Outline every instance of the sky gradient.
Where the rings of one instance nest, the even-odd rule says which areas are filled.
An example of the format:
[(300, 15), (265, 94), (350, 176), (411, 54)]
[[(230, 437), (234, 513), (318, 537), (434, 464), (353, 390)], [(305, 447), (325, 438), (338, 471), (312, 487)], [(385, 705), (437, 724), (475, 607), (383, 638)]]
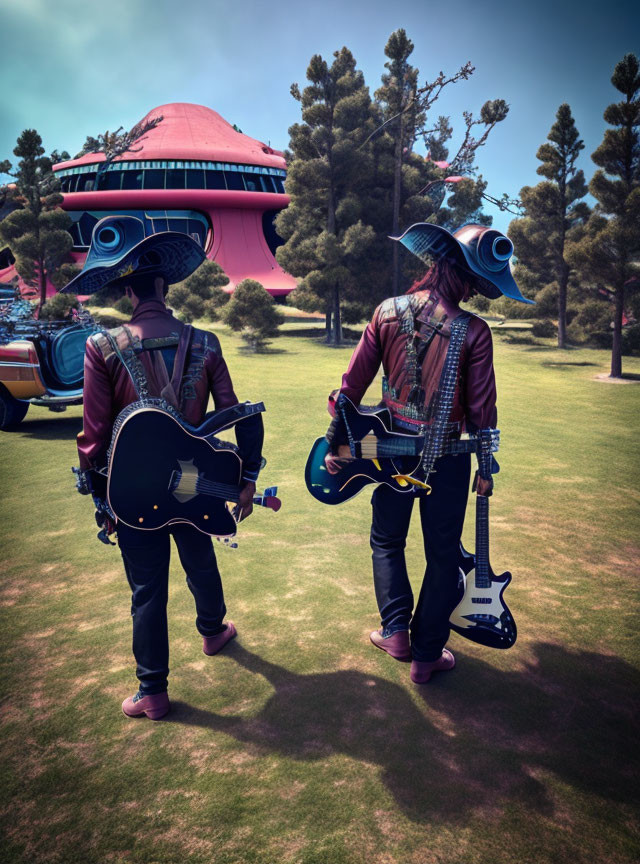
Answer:
[[(450, 114), (455, 131), (452, 146), (460, 139), (462, 110), (478, 111), (487, 98), (503, 98), (510, 104), (510, 115), (492, 134), (477, 158), (480, 171), (489, 182), (488, 192), (498, 197), (505, 191), (514, 197), (523, 185), (538, 183), (536, 150), (546, 137), (561, 102), (569, 102), (585, 147), (580, 164), (588, 179), (595, 170), (589, 156), (600, 143), (605, 126), (601, 112), (619, 95), (609, 82), (615, 64), (626, 52), (640, 53), (640, 3), (622, 0), (605, 4), (591, 0), (536, 0), (536, 4), (501, 0), (460, 0), (456, 3), (410, 0), (393, 3), (376, 0), (282, 0), (272, 4), (251, 0), (240, 3), (199, 0), (110, 0), (110, 4), (91, 0), (0, 0), (0, 83), (0, 159), (11, 158), (15, 140), (24, 128), (37, 128), (47, 148), (78, 152), (86, 136), (122, 126), (129, 128), (153, 107), (178, 100), (210, 106), (250, 135), (284, 149), (288, 144), (287, 127), (300, 119), (300, 108), (288, 92), (292, 81), (304, 85), (307, 62), (315, 52), (330, 60), (333, 51), (345, 45), (352, 51), (372, 92), (378, 87), (384, 67), (384, 44), (392, 31), (403, 26), (416, 46), (410, 61), (419, 68), (421, 83), (442, 71), (451, 73), (469, 59), (477, 69), (471, 80), (450, 87), (437, 103), (434, 114)], [(511, 217), (487, 205), (497, 227), (505, 230)]]

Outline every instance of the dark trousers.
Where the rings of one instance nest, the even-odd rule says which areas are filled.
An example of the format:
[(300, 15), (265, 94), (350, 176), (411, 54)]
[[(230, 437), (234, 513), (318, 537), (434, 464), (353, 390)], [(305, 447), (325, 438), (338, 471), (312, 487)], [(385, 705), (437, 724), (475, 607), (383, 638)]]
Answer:
[(141, 691), (146, 694), (156, 694), (167, 690), (169, 650), (167, 615), (168, 585), (170, 554), (170, 533), (174, 538), (182, 566), (186, 573), (188, 586), (195, 598), (196, 612), (196, 628), (204, 636), (212, 636), (224, 630), (223, 620), (226, 613), (222, 585), (211, 538), (190, 525), (178, 524), (156, 531), (132, 529), (120, 523), (118, 527), (118, 539), (126, 574), (132, 593), (133, 649)]
[[(449, 617), (460, 598), (459, 577), (459, 544), (463, 526), (470, 479), (470, 454), (460, 454), (441, 457), (429, 479), (432, 490), (431, 494), (402, 494), (383, 484), (376, 488), (372, 497), (373, 516), (370, 540), (372, 551), (374, 585), (384, 636), (410, 628), (413, 659), (421, 661), (433, 661), (439, 658), (449, 635)], [(404, 550), (415, 498), (420, 502), (420, 514), (427, 565), (417, 605), (413, 612), (413, 596), (407, 572)]]

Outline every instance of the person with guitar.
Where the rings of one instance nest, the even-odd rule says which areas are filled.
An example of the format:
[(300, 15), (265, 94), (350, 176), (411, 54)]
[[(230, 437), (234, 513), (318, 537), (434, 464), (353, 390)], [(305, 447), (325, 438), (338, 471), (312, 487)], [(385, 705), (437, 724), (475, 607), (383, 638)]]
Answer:
[[(122, 290), (133, 304), (133, 315), (127, 325), (93, 335), (87, 342), (85, 358), (83, 431), (77, 436), (80, 461), (78, 489), (93, 494), (98, 506), (97, 520), (103, 527), (99, 537), (106, 543), (115, 530), (132, 594), (133, 651), (137, 664), (138, 692), (122, 704), (125, 715), (158, 719), (169, 711), (167, 685), (169, 651), (166, 613), (171, 534), (175, 542), (197, 610), (196, 626), (203, 639), (204, 654), (214, 655), (237, 633), (232, 621), (224, 622), (226, 612), (222, 584), (210, 535), (183, 521), (153, 530), (144, 530), (142, 515), (133, 527), (119, 520), (116, 525), (107, 501), (105, 471), (114, 425), (124, 408), (145, 399), (160, 400), (175, 417), (195, 427), (202, 422), (211, 395), (217, 412), (235, 407), (239, 417), (251, 405), (239, 405), (217, 336), (194, 328), (175, 318), (164, 302), (168, 285), (184, 280), (200, 265), (206, 255), (198, 243), (187, 234), (170, 231), (146, 236), (141, 221), (129, 216), (108, 216), (96, 223), (84, 269), (63, 290), (88, 295), (108, 286)], [(256, 482), (262, 462), (263, 425), (260, 413), (252, 413), (235, 426), (242, 471), (235, 515), (237, 521), (251, 514)], [(137, 440), (130, 471), (149, 457), (156, 433), (150, 429), (144, 440)]]
[[(411, 660), (411, 679), (416, 683), (426, 683), (434, 671), (449, 670), (455, 665), (454, 655), (445, 646), (450, 633), (449, 617), (460, 599), (459, 553), (470, 479), (470, 452), (459, 452), (461, 432), (495, 431), (497, 417), (491, 331), (482, 319), (461, 310), (459, 305), (477, 292), (492, 299), (505, 295), (529, 304), (518, 289), (508, 263), (514, 249), (510, 240), (495, 229), (469, 224), (453, 232), (429, 223), (417, 223), (396, 239), (431, 267), (403, 296), (389, 298), (378, 306), (353, 355), (339, 389), (329, 396), (329, 410), (334, 418), (326, 435), (330, 448), (324, 463), (330, 475), (339, 474), (361, 449), (364, 458), (366, 440), (356, 443), (346, 421), (348, 405), (358, 406), (382, 364), (383, 370), (383, 405), (395, 431), (423, 437), (421, 470), (397, 470), (392, 482), (379, 482), (372, 496), (372, 524), (370, 536), (375, 591), (382, 626), (370, 636), (372, 643), (397, 660)], [(407, 572), (404, 550), (415, 498), (419, 503), (427, 567), (416, 608)], [(481, 497), (492, 495), (491, 472), (477, 474), (474, 488)], [(382, 479), (384, 467), (373, 459)], [(394, 465), (402, 464), (402, 458), (393, 460)]]

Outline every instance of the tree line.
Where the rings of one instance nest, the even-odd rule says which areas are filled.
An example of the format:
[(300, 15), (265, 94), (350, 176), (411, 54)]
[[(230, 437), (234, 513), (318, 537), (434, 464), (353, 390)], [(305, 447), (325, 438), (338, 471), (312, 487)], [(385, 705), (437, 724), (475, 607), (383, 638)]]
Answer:
[[(640, 349), (640, 232), (640, 79), (638, 57), (628, 53), (615, 67), (611, 82), (624, 98), (606, 107), (604, 118), (609, 126), (601, 143), (591, 155), (597, 169), (588, 184), (575, 163), (584, 147), (568, 104), (561, 104), (547, 138), (537, 151), (537, 173), (546, 178), (536, 185), (523, 187), (520, 192), (522, 217), (510, 222), (509, 231), (518, 259), (515, 269), (516, 278), (537, 302), (537, 306), (525, 311), (517, 304), (504, 298), (498, 302), (498, 309), (508, 316), (536, 316), (543, 322), (537, 331), (548, 336), (557, 331), (558, 348), (566, 348), (570, 342), (588, 342), (612, 348), (611, 376), (618, 377), (622, 374), (622, 353)], [(597, 203), (592, 208), (583, 200), (589, 191)]]
[[(276, 229), (285, 242), (275, 254), (283, 269), (299, 278), (294, 304), (308, 311), (321, 311), (326, 317), (327, 341), (338, 345), (342, 338), (342, 322), (360, 322), (383, 297), (404, 292), (420, 270), (420, 264), (387, 238), (425, 217), (451, 229), (471, 220), (489, 225), (492, 218), (481, 210), (487, 184), (476, 172), (475, 157), (494, 127), (508, 116), (508, 105), (500, 98), (485, 102), (478, 117), (465, 111), (463, 142), (450, 158), (448, 146), (454, 131), (449, 116), (432, 116), (442, 91), (470, 78), (475, 69), (469, 61), (449, 76), (441, 72), (431, 80), (421, 81), (419, 70), (409, 62), (415, 46), (402, 28), (391, 34), (384, 49), (387, 60), (380, 84), (373, 97), (351, 51), (345, 47), (334, 53), (331, 64), (318, 54), (312, 57), (306, 73), (308, 84), (303, 88), (293, 83), (290, 94), (300, 103), (302, 120), (289, 128), (287, 190), (292, 203), (277, 216)], [(419, 141), (427, 148), (426, 158), (415, 151)]]
[[(522, 187), (518, 199), (490, 194), (475, 161), (492, 130), (508, 116), (509, 107), (500, 97), (486, 101), (478, 115), (464, 111), (462, 143), (455, 153), (448, 152), (454, 129), (450, 117), (435, 114), (442, 91), (470, 79), (475, 69), (469, 61), (451, 74), (441, 73), (426, 81), (410, 61), (415, 46), (402, 28), (387, 40), (385, 69), (373, 96), (353, 55), (346, 46), (334, 53), (332, 62), (314, 54), (306, 71), (307, 85), (292, 84), (291, 95), (300, 104), (301, 120), (289, 128), (287, 192), (292, 203), (277, 216), (276, 227), (284, 243), (275, 251), (278, 261), (299, 283), (291, 302), (303, 309), (325, 315), (327, 342), (341, 344), (343, 323), (361, 322), (383, 298), (404, 292), (424, 267), (399, 244), (388, 241), (416, 221), (430, 221), (452, 230), (467, 222), (492, 224), (482, 205), (487, 201), (516, 215), (508, 229), (516, 250), (515, 277), (538, 305), (528, 308), (502, 297), (490, 307), (504, 316), (537, 318), (533, 333), (557, 337), (560, 349), (574, 342), (588, 342), (612, 348), (611, 375), (620, 376), (622, 352), (640, 348), (640, 292), (636, 291), (640, 250), (640, 81), (638, 58), (629, 53), (616, 65), (611, 81), (623, 98), (607, 107), (603, 116), (609, 127), (592, 157), (597, 169), (588, 184), (576, 161), (584, 147), (568, 104), (561, 105), (545, 142), (538, 149), (540, 184)], [(12, 250), (18, 273), (39, 297), (40, 308), (46, 302), (46, 277), (59, 287), (72, 278), (70, 219), (59, 207), (62, 200), (52, 164), (71, 157), (65, 152), (46, 155), (36, 130), (24, 130), (13, 152), (20, 160), (15, 171), (8, 160), (0, 164), (0, 172), (14, 174), (15, 188), (0, 187), (0, 202), (14, 210), (0, 222), (0, 240)], [(81, 152), (103, 152), (106, 166), (116, 156), (132, 152), (148, 130), (163, 120), (159, 117), (132, 129), (88, 138)], [(204, 272), (196, 284), (173, 289), (177, 307), (190, 316), (198, 305)], [(486, 311), (489, 302), (480, 296), (472, 301), (478, 311)], [(597, 200), (593, 208), (583, 200), (588, 191)], [(209, 273), (212, 291), (220, 275)], [(422, 143), (426, 156), (416, 151)]]
[[(421, 85), (419, 70), (409, 63), (414, 46), (403, 29), (393, 33), (385, 46), (386, 70), (372, 98), (350, 50), (336, 51), (331, 65), (318, 55), (311, 58), (304, 90), (294, 83), (290, 92), (301, 104), (301, 121), (290, 128), (287, 190), (292, 202), (275, 223), (285, 242), (275, 253), (283, 268), (301, 279), (294, 298), (297, 306), (326, 314), (328, 342), (340, 343), (342, 321), (360, 321), (383, 297), (404, 292), (422, 266), (389, 238), (417, 221), (430, 221), (453, 230), (468, 221), (489, 225), (492, 218), (481, 209), (485, 200), (517, 215), (508, 228), (516, 253), (515, 277), (538, 305), (529, 308), (503, 297), (490, 307), (508, 317), (538, 318), (533, 333), (549, 336), (557, 332), (558, 346), (565, 349), (570, 342), (586, 342), (612, 348), (611, 376), (621, 376), (621, 352), (640, 349), (640, 292), (636, 291), (640, 274), (640, 81), (637, 56), (628, 53), (615, 67), (611, 81), (623, 98), (607, 107), (603, 116), (609, 127), (592, 157), (597, 169), (588, 185), (576, 162), (584, 147), (568, 104), (561, 105), (546, 140), (537, 151), (542, 182), (521, 188), (519, 198), (490, 195), (474, 163), (478, 151), (493, 128), (507, 117), (508, 107), (501, 98), (486, 102), (477, 118), (464, 111), (465, 135), (461, 148), (450, 158), (447, 146), (453, 131), (449, 117), (430, 118), (430, 112), (445, 87), (468, 79), (474, 70), (469, 62), (449, 78), (442, 73)], [(473, 303), (478, 311), (487, 311), (490, 302), (479, 296)], [(413, 148), (420, 139), (426, 145), (426, 159)], [(597, 201), (593, 208), (583, 200), (588, 191)]]

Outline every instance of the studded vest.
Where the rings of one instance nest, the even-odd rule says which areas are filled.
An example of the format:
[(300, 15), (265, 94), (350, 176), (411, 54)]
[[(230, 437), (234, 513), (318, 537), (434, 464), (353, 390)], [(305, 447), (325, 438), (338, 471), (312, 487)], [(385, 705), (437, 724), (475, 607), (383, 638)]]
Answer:
[(378, 307), (378, 324), (380, 341), (383, 354), (387, 359), (385, 367), (387, 373), (383, 378), (383, 402), (390, 410), (398, 425), (413, 429), (420, 424), (429, 424), (434, 420), (441, 377), (451, 333), (451, 324), (454, 319), (440, 303), (438, 297), (426, 292), (418, 292), (388, 299)]

